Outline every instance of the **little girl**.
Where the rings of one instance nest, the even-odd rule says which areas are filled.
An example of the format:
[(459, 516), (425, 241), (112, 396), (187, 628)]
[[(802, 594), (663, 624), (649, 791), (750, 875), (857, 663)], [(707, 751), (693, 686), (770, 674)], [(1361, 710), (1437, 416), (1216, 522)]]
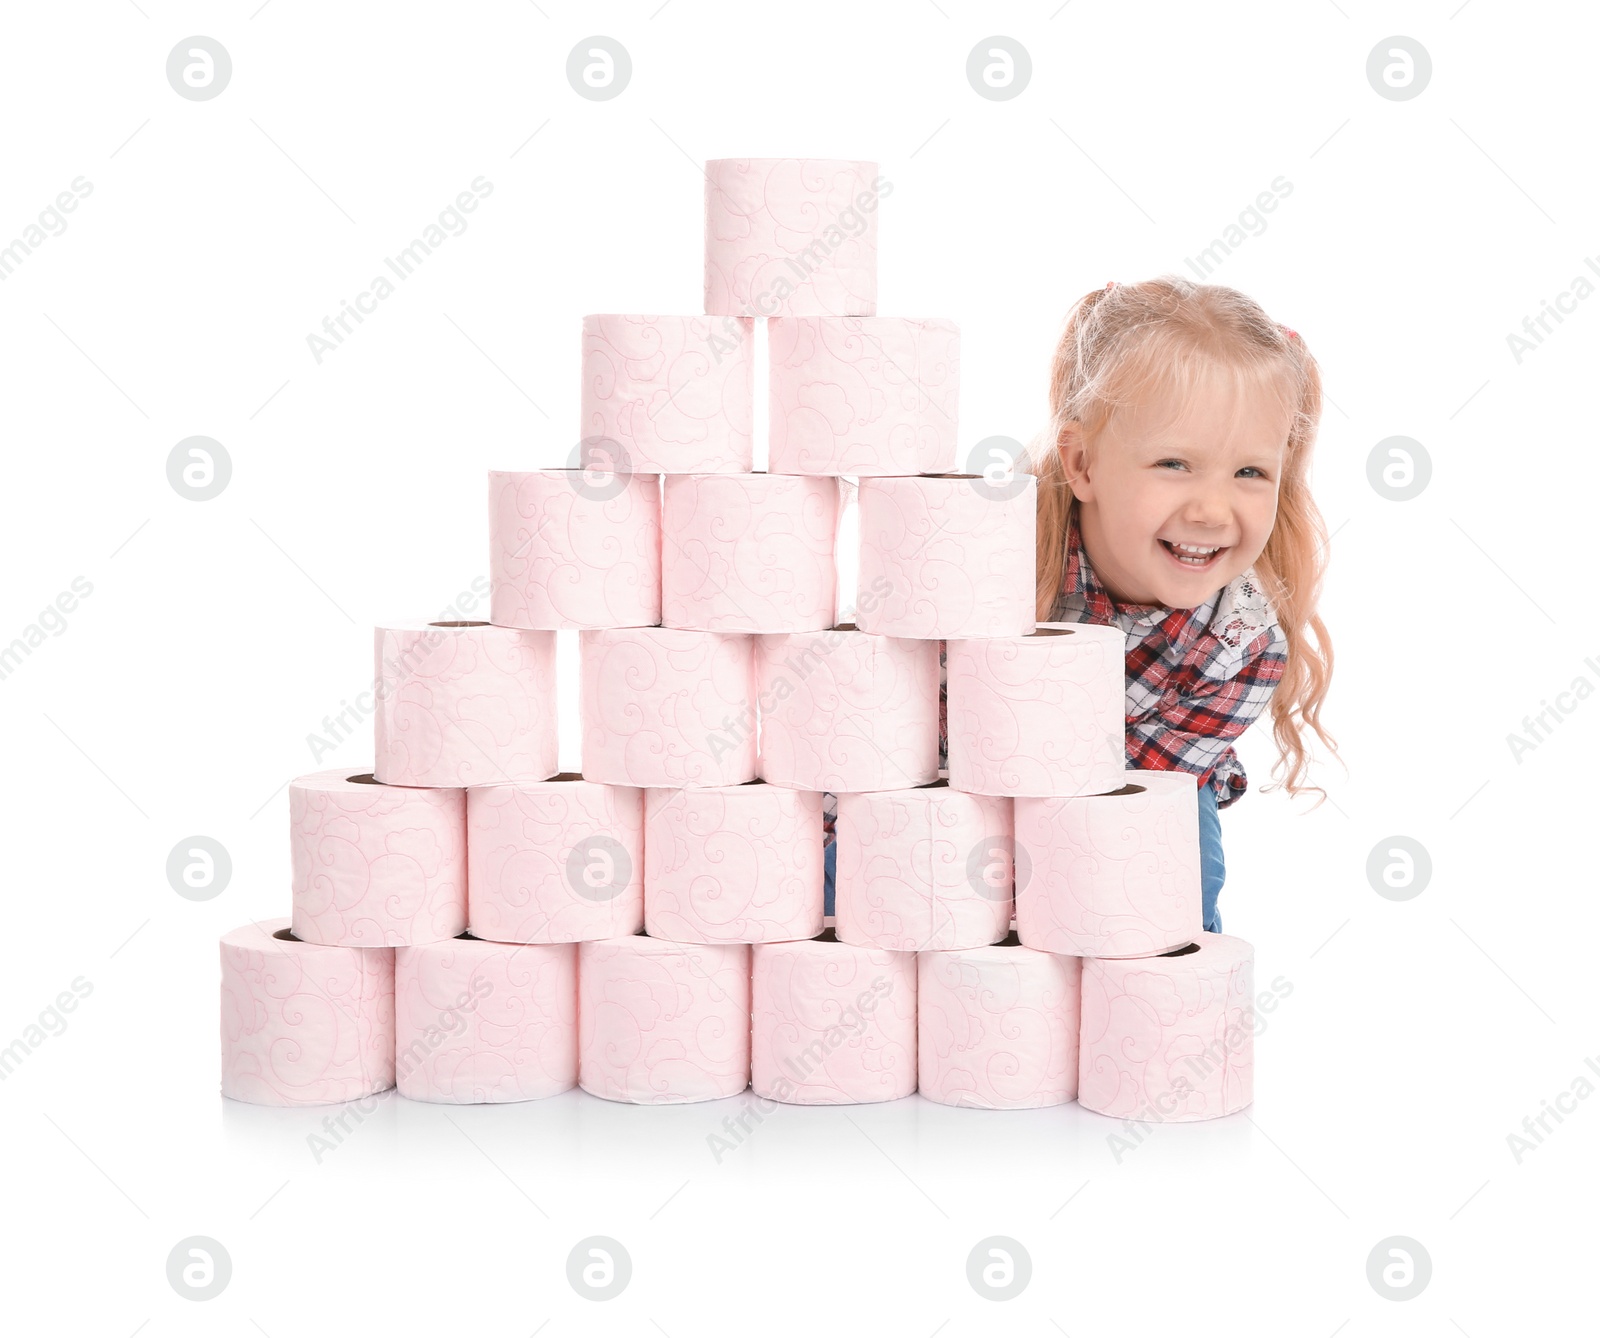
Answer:
[[(1117, 625), (1126, 635), (1126, 726), (1128, 768), (1187, 771), (1198, 777), (1204, 929), (1220, 933), (1217, 899), (1225, 876), (1218, 811), (1239, 799), (1248, 781), (1231, 744), (1270, 705), (1281, 780), (1292, 795), (1307, 789), (1306, 729), (1336, 752), (1319, 719), (1332, 668), (1331, 648), (1316, 607), (1328, 539), (1309, 489), (1310, 454), (1322, 408), (1317, 363), (1295, 332), (1273, 322), (1253, 300), (1232, 289), (1171, 276), (1131, 285), (1109, 284), (1078, 301), (1055, 352), (1050, 385), (1051, 424), (1031, 452), (1037, 483), (1037, 620)], [(833, 911), (832, 803), (827, 803), (826, 900)]]
[(1307, 728), (1336, 753), (1319, 719), (1332, 669), (1331, 646), (1316, 610), (1328, 539), (1309, 487), (1310, 455), (1322, 409), (1319, 369), (1297, 333), (1272, 321), (1255, 301), (1232, 289), (1171, 276), (1131, 285), (1111, 284), (1080, 299), (1055, 350), (1050, 387), (1051, 431), (1033, 446), (1037, 488), (1037, 607), (1039, 620), (1117, 625), (1126, 635), (1127, 767), (1192, 772), (1199, 779), (1203, 928), (1220, 933), (1217, 899), (1225, 876), (1218, 811), (1239, 799), (1248, 781), (1231, 744), (1269, 706), (1279, 757), (1274, 773), (1292, 795), (1307, 789)]

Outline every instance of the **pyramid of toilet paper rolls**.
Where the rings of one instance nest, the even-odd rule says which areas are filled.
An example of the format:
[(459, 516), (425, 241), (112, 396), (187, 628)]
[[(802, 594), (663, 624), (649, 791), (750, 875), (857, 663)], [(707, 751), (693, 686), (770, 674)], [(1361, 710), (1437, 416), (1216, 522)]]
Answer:
[[(374, 772), (306, 775), (289, 786), (293, 914), (222, 938), (222, 1091), (231, 1098), (278, 1105), (343, 1102), (387, 1090), (438, 1103), (525, 1101), (572, 1089), (643, 1104), (739, 1095), (803, 1104), (878, 1102), (918, 1092), (941, 1103), (1012, 1109), (1070, 1102), (1137, 1120), (1195, 1120), (1233, 1112), (1251, 1101), (1252, 949), (1240, 940), (1202, 932), (1195, 778), (1181, 773), (1125, 772), (1123, 635), (1113, 627), (1035, 624), (1035, 481), (955, 474), (959, 332), (951, 321), (876, 316), (876, 208), (888, 185), (869, 162), (727, 159), (706, 164), (705, 316), (591, 315), (583, 325), (583, 468), (489, 475), (490, 619), (378, 627)], [(557, 774), (556, 629), (580, 629), (582, 774)], [(854, 624), (836, 624), (835, 539), (845, 475), (859, 480), (860, 557)], [(769, 321), (769, 471), (752, 473), (754, 320)], [(822, 792), (837, 794), (836, 923), (824, 926)], [(948, 780), (939, 773), (940, 642), (947, 646)]]

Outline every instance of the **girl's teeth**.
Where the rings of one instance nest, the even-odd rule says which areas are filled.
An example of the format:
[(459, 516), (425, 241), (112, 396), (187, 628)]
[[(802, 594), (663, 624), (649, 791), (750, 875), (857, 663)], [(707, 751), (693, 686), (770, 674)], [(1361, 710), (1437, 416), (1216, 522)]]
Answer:
[(1220, 546), (1203, 546), (1168, 542), (1167, 547), (1179, 561), (1198, 566), (1205, 565), (1214, 554), (1220, 550)]

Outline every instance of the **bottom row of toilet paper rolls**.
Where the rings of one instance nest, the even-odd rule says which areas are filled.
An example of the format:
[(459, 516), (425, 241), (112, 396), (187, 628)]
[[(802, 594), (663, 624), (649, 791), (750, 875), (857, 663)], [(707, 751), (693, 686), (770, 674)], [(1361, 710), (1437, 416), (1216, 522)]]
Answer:
[(525, 1101), (577, 1088), (609, 1100), (649, 1104), (712, 1100), (744, 1092), (795, 1105), (872, 1103), (920, 1093), (937, 1103), (996, 1109), (1042, 1107), (1074, 1101), (1105, 1115), (1151, 1122), (1199, 1120), (1227, 1115), (1250, 1104), (1256, 1012), (1252, 946), (1235, 937), (1206, 933), (1186, 948), (1139, 959), (1085, 959), (1031, 949), (1015, 941), (951, 951), (900, 952), (838, 943), (832, 936), (761, 944), (687, 944), (638, 934), (576, 943), (506, 945), (469, 937), (389, 950), (326, 946), (299, 941), (282, 918), (245, 926), (222, 938), (222, 1094), (256, 1104), (291, 1106), (344, 1102), (395, 1088), (408, 1099), (461, 1104)]

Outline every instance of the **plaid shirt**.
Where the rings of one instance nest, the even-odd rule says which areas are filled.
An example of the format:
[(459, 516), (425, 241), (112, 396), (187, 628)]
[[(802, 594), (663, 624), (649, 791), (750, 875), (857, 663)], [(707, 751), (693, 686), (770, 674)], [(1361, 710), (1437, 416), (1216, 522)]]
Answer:
[[(1215, 789), (1220, 808), (1235, 802), (1247, 789), (1247, 776), (1231, 745), (1266, 708), (1285, 668), (1287, 643), (1252, 572), (1247, 571), (1201, 605), (1185, 610), (1115, 601), (1096, 576), (1083, 549), (1074, 513), (1069, 522), (1063, 587), (1047, 621), (1116, 625), (1127, 635), (1126, 668), (1127, 766), (1131, 769), (1191, 772)], [(940, 760), (943, 773), (947, 756), (944, 650), (941, 643)], [(833, 841), (836, 801), (832, 794), (824, 795), (825, 843)]]

